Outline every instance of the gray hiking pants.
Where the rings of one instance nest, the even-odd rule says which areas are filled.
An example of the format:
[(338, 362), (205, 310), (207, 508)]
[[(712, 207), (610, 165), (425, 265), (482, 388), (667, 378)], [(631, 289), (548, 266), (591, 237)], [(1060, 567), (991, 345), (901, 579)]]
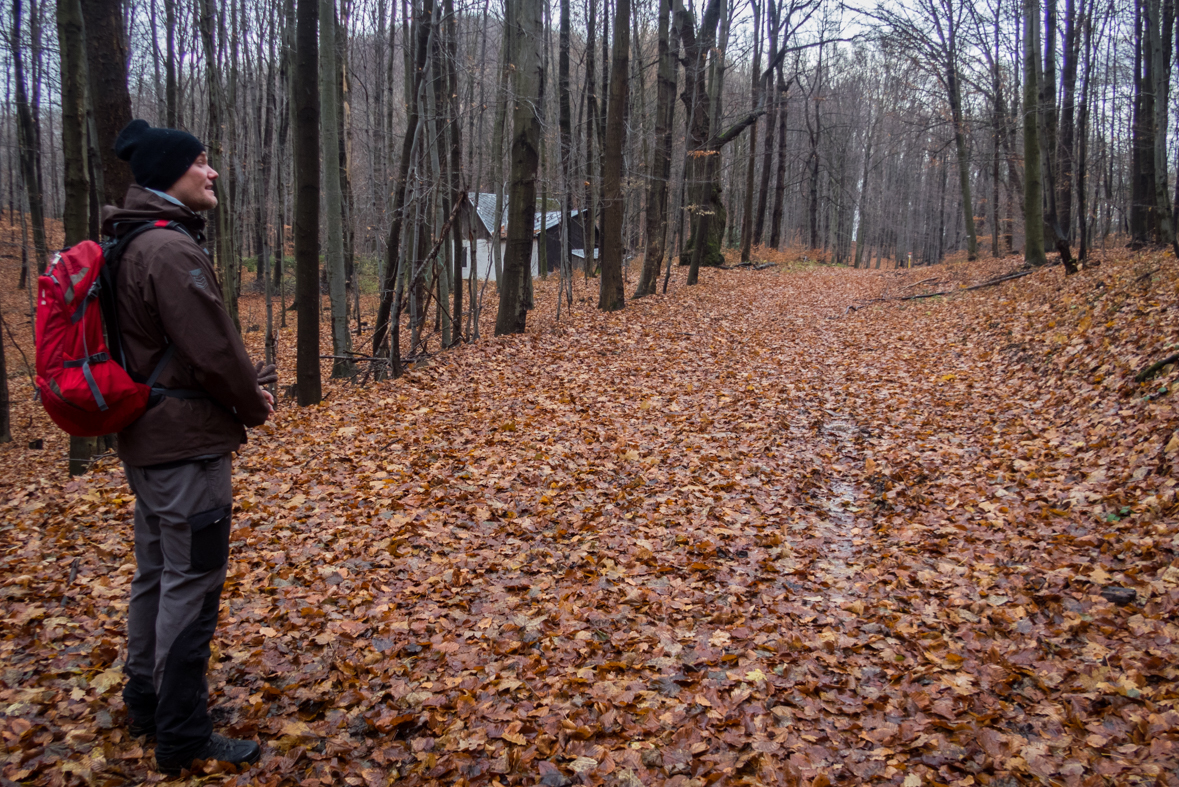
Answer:
[(226, 577), (232, 505), (231, 458), (227, 455), (148, 467), (124, 466), (128, 482), (136, 497), (134, 521), (136, 569), (131, 588), (124, 701), (134, 722), (140, 727), (156, 725), (157, 759), (172, 761), (194, 756), (204, 745), (213, 731), (207, 708), (208, 690), (206, 675), (212, 636), (216, 626), (221, 592)]

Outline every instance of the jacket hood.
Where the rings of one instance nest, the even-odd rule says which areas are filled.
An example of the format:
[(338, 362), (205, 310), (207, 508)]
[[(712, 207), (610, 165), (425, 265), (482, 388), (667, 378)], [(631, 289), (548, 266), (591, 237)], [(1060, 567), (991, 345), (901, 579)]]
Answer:
[[(139, 185), (132, 184), (125, 195), (123, 208), (110, 205), (102, 207), (102, 233), (107, 236), (118, 237), (134, 223), (161, 220), (176, 221), (195, 234), (204, 232), (205, 218), (184, 206), (175, 204)], [(127, 227), (120, 227), (120, 223), (127, 223)]]

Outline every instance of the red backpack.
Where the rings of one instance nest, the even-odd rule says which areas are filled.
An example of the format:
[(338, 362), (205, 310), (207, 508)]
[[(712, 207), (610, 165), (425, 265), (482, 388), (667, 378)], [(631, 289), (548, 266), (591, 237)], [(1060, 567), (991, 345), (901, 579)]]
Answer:
[(119, 238), (100, 243), (86, 240), (59, 253), (39, 279), (36, 321), (36, 385), (41, 402), (51, 419), (71, 436), (96, 436), (118, 432), (138, 418), (146, 409), (156, 381), (174, 353), (171, 343), (145, 383), (135, 382), (125, 368), (115, 306), (115, 286), (118, 261), (130, 242), (139, 235), (154, 228), (170, 228), (189, 234), (176, 222), (160, 220), (140, 224)]

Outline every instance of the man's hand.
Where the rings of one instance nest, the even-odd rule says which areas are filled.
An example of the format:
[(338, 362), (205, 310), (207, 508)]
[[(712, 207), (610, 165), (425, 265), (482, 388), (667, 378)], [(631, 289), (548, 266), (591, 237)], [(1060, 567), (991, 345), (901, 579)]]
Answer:
[(259, 386), (258, 390), (267, 408), (268, 416), (274, 413), (274, 396), (267, 390)]
[(276, 383), (278, 379), (276, 364), (265, 364), (261, 360), (255, 364), (257, 376), (257, 384), (263, 388)]

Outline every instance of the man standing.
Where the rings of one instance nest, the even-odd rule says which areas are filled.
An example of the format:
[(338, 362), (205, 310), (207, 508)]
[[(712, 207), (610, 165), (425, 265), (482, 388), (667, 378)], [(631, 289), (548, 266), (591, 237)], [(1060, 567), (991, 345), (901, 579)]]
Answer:
[(118, 452), (136, 500), (134, 520), (136, 570), (131, 589), (124, 696), (133, 735), (156, 735), (156, 765), (165, 772), (178, 773), (199, 759), (250, 765), (260, 758), (258, 743), (214, 735), (208, 712), (207, 666), (227, 567), (232, 505), (231, 454), (246, 441), (246, 428), (263, 424), (273, 410), (273, 398), (261, 387), (277, 379), (273, 366), (252, 365), (222, 301), (215, 271), (202, 245), (205, 221), (198, 213), (217, 206), (214, 184), (219, 174), (209, 166), (204, 146), (187, 131), (150, 127), (144, 120), (133, 120), (120, 134), (114, 147), (119, 157), (129, 162), (135, 177), (121, 208), (104, 207), (103, 233), (117, 238), (150, 221), (158, 225), (132, 240), (118, 263), (116, 294), (119, 336), (128, 373), (141, 381), (157, 376), (147, 412), (118, 435)]

